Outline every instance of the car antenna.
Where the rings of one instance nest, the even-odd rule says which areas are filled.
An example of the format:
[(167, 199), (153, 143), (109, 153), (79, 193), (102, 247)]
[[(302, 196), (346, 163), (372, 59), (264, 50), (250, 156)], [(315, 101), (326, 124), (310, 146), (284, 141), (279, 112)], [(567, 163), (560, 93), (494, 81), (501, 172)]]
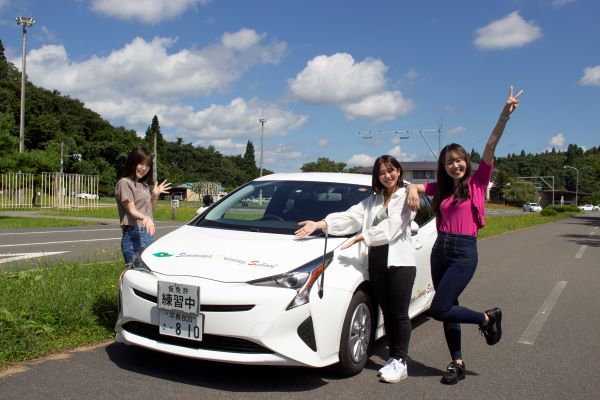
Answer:
[(323, 297), (324, 287), (324, 279), (326, 264), (327, 245), (328, 235), (328, 231), (325, 231), (324, 254), (323, 252), (322, 266), (323, 270), (321, 274), (321, 278), (320, 287), (318, 293), (320, 299), (324, 298)]

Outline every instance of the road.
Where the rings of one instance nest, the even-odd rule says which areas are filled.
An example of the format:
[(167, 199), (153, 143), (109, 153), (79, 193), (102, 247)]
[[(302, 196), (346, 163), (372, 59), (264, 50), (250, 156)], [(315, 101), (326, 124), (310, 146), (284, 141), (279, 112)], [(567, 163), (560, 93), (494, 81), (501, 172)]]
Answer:
[(63, 354), (44, 360), (27, 363), (0, 374), (0, 396), (3, 400), (44, 399), (212, 399), (336, 399), (340, 398), (483, 399), (595, 399), (600, 389), (600, 350), (597, 294), (600, 290), (600, 216), (588, 214), (554, 223), (505, 234), (479, 242), (480, 263), (475, 277), (461, 298), (461, 303), (480, 310), (499, 305), (504, 311), (504, 336), (498, 346), (487, 346), (475, 327), (463, 327), (463, 351), (467, 368), (467, 378), (455, 386), (445, 386), (439, 383), (440, 374), (449, 361), (440, 323), (423, 316), (414, 320), (409, 363), (409, 379), (394, 385), (379, 383), (375, 375), (385, 356), (385, 345), (379, 340), (365, 370), (355, 377), (341, 379), (326, 369), (259, 367), (222, 364), (184, 359), (110, 342), (96, 347)]
[[(30, 268), (57, 260), (63, 260), (75, 262), (94, 262), (121, 259), (120, 242), (122, 235), (118, 220), (98, 220), (103, 224), (78, 227), (14, 229), (0, 229), (0, 271), (5, 270), (25, 267)], [(164, 222), (156, 222), (157, 232), (156, 237), (162, 236), (184, 224), (176, 221)]]

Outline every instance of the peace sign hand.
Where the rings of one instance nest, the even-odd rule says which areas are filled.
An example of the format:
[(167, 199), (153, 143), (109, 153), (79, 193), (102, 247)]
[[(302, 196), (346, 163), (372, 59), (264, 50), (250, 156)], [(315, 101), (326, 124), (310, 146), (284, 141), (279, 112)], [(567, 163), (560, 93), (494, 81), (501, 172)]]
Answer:
[(519, 98), (523, 93), (525, 91), (521, 89), (516, 95), (513, 95), (514, 91), (514, 89), (512, 85), (511, 84), (509, 91), (509, 93), (508, 98), (503, 110), (502, 114), (506, 116), (509, 116), (518, 106), (520, 101)]

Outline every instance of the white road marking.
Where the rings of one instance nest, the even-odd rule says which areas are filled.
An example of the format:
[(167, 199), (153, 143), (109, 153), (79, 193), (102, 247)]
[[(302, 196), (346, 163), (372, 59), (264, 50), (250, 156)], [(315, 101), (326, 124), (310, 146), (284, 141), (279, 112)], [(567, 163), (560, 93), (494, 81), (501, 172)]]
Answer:
[(11, 262), (19, 260), (34, 258), (51, 256), (52, 255), (67, 253), (69, 251), (60, 251), (58, 252), (47, 252), (25, 253), (20, 253), (0, 254), (0, 264)]
[(587, 245), (581, 245), (581, 246), (577, 252), (575, 256), (576, 260), (577, 259), (583, 258), (582, 257), (584, 253), (587, 248)]
[(35, 243), (9, 244), (11, 245), (0, 245), (0, 248), (9, 247), (33, 246), (38, 245), (61, 244), (75, 243), (84, 242), (107, 241), (112, 240), (121, 240), (121, 236), (116, 238), (103, 238), (91, 239), (87, 239), (68, 241), (45, 242)]
[(518, 343), (533, 345), (536, 339), (536, 338), (550, 314), (558, 299), (567, 283), (566, 281), (559, 281), (550, 293), (518, 341)]
[[(26, 235), (38, 234), (59, 233), (74, 233), (87, 232), (110, 231), (116, 230), (121, 231), (120, 227), (115, 228), (103, 228), (89, 229), (71, 230), (49, 231), (20, 232), (0, 233), (0, 236), (5, 236)], [(174, 226), (157, 226), (156, 229), (175, 228), (181, 227), (181, 225)]]

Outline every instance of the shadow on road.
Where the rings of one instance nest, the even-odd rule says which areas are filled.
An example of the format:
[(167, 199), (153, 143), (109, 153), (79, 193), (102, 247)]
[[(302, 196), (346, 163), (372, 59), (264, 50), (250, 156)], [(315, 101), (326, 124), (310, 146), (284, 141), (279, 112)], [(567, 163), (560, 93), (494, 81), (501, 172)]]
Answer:
[[(220, 390), (235, 392), (301, 392), (313, 390), (328, 384), (330, 380), (346, 379), (331, 368), (290, 367), (272, 366), (241, 365), (198, 360), (162, 353), (135, 346), (130, 346), (115, 342), (106, 347), (106, 351), (109, 358), (118, 367), (128, 371), (171, 381)], [(377, 371), (381, 367), (381, 363), (373, 360), (375, 355), (383, 360), (387, 359), (388, 352), (385, 338), (374, 343), (371, 356), (366, 365), (365, 370)], [(425, 365), (413, 359), (408, 359), (409, 376), (441, 376), (442, 371)], [(412, 320), (413, 331), (421, 325), (430, 320), (427, 312)]]
[[(600, 233), (599, 231), (597, 235), (569, 234), (562, 236), (566, 238), (579, 245), (584, 245), (592, 247), (600, 247)], [(567, 220), (563, 223), (571, 224), (584, 225), (591, 227), (600, 227), (600, 215), (581, 215)]]
[(317, 369), (298, 367), (257, 366), (242, 365), (196, 360), (162, 353), (134, 346), (129, 346), (118, 343), (114, 343), (106, 347), (108, 358), (119, 367), (129, 371), (162, 379), (201, 387), (233, 392), (302, 392), (316, 389), (329, 383), (324, 379), (343, 379), (328, 369)]

